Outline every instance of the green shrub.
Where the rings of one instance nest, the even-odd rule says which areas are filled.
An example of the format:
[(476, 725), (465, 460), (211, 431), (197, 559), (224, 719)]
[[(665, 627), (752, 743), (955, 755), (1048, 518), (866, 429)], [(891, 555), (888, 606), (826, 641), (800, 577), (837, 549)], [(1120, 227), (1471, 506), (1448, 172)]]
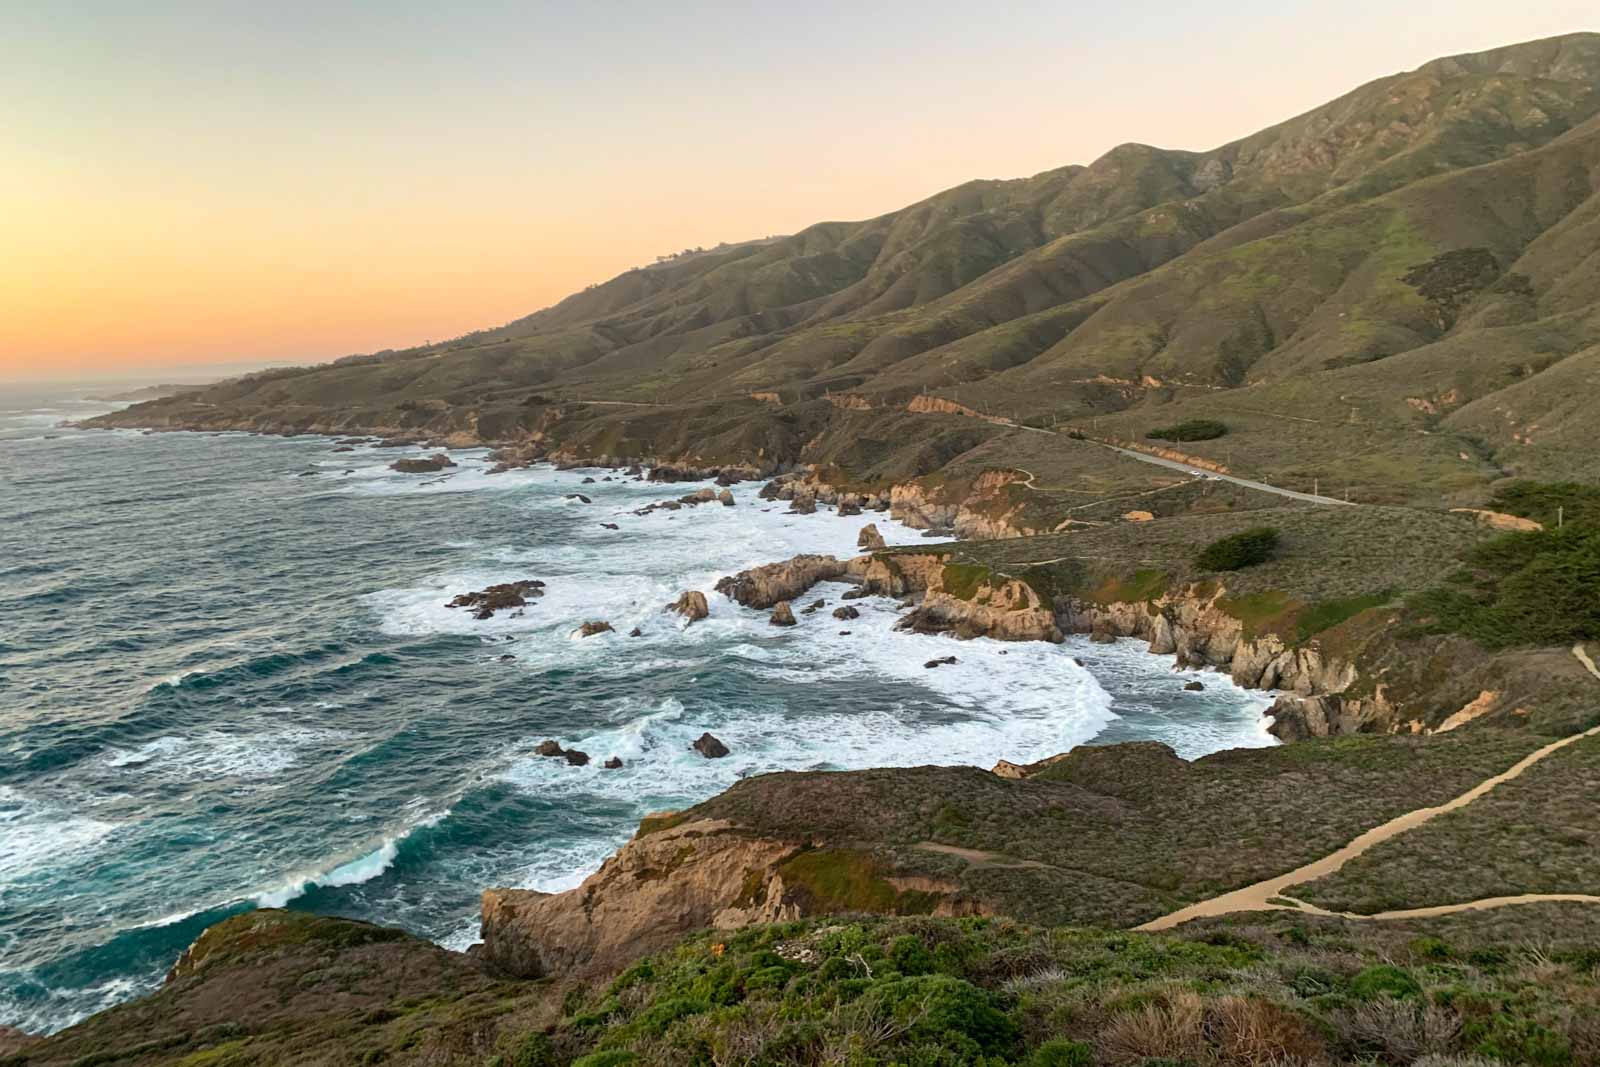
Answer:
[(1278, 529), (1271, 527), (1255, 527), (1221, 538), (1207, 546), (1196, 558), (1196, 565), (1204, 571), (1234, 571), (1271, 560), (1280, 541)]
[(1364, 1000), (1382, 996), (1397, 998), (1415, 997), (1421, 994), (1421, 986), (1411, 974), (1403, 969), (1392, 965), (1382, 964), (1369, 967), (1357, 973), (1350, 981), (1350, 990), (1353, 995)]
[(930, 973), (936, 968), (933, 956), (920, 938), (907, 934), (896, 938), (890, 947), (889, 958), (894, 965), (903, 975), (914, 976)]
[(1228, 433), (1227, 425), (1219, 421), (1211, 419), (1191, 419), (1170, 426), (1153, 429), (1146, 433), (1147, 438), (1177, 442), (1203, 441), (1219, 438)]
[(638, 1057), (634, 1053), (623, 1050), (605, 1050), (586, 1055), (574, 1061), (571, 1067), (625, 1067), (639, 1063)]
[(1460, 633), (1491, 649), (1517, 645), (1560, 645), (1600, 637), (1600, 598), (1592, 594), (1600, 585), (1600, 525), (1574, 523), (1561, 528), (1503, 534), (1476, 547), (1466, 556), (1466, 577), (1453, 575), (1445, 582), (1410, 599), (1409, 606), (1423, 617), (1425, 628), (1433, 632)]
[(1026, 1067), (1092, 1067), (1094, 1060), (1094, 1049), (1087, 1043), (1064, 1039), (1053, 1039), (1039, 1046), (1025, 1062)]
[(1002, 1053), (1017, 1040), (1017, 1028), (1010, 1018), (995, 1007), (989, 994), (968, 982), (947, 975), (931, 974), (876, 983), (871, 992), (873, 1008), (906, 1027), (906, 1041), (935, 1044), (957, 1049), (969, 1046), (981, 1053)]
[(527, 1035), (519, 1042), (506, 1060), (507, 1067), (556, 1067), (557, 1059), (555, 1051), (549, 1039), (543, 1033), (532, 1033)]

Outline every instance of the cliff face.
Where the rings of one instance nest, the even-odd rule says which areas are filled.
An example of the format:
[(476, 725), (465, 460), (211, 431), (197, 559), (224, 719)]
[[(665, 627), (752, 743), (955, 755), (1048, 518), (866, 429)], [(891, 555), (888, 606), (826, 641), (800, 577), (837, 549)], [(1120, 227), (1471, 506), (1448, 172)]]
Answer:
[(1246, 688), (1285, 690), (1268, 714), (1275, 720), (1269, 730), (1284, 740), (1398, 728), (1397, 712), (1380, 685), (1372, 696), (1346, 696), (1361, 676), (1356, 664), (1347, 659), (1325, 653), (1317, 643), (1291, 646), (1274, 632), (1247, 637), (1244, 622), (1221, 607), (1227, 592), (1221, 585), (1193, 585), (1149, 600), (1103, 604), (1068, 597), (1060, 607), (1064, 628), (1074, 632), (1146, 639), (1153, 654), (1175, 655), (1179, 664), (1210, 666), (1225, 670), (1236, 684)]
[(784, 881), (773, 873), (779, 863), (803, 847), (803, 841), (753, 836), (719, 821), (699, 819), (667, 829), (643, 833), (610, 858), (576, 890), (554, 895), (515, 889), (491, 889), (484, 892), (481, 957), (501, 972), (524, 977), (542, 977), (548, 974), (599, 973), (670, 945), (691, 932), (709, 927), (723, 929), (800, 917), (799, 906), (786, 899)]

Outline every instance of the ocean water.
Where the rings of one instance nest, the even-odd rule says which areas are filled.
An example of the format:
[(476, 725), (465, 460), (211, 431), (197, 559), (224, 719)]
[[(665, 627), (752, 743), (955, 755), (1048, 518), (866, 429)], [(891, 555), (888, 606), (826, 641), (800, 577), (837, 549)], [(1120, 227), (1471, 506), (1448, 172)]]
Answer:
[[(802, 552), (852, 553), (859, 526), (873, 520), (892, 544), (924, 540), (883, 516), (791, 515), (749, 483), (733, 488), (739, 503), (632, 516), (633, 509), (698, 487), (639, 483), (612, 472), (536, 469), (490, 476), (484, 451), (455, 451), (458, 467), (441, 475), (396, 475), (386, 465), (422, 450), (335, 450), (329, 438), (78, 431), (59, 424), (109, 407), (66, 392), (0, 386), (0, 1023), (46, 1032), (152, 988), (203, 927), (250, 906), (288, 906), (399, 925), (455, 948), (475, 940), (478, 894), (485, 886), (572, 887), (629, 837), (642, 814), (699, 801), (746, 775), (782, 769), (1031, 761), (1085, 742), (1159, 738), (1187, 756), (1272, 741), (1261, 729), (1266, 699), (1207, 673), (1205, 693), (1182, 692), (1191, 676), (1139, 645), (962, 643), (895, 632), (892, 601), (859, 599), (860, 618), (844, 624), (830, 616), (843, 586), (818, 587), (830, 606), (785, 631), (710, 591), (717, 577)], [(454, 594), (521, 577), (548, 583), (522, 615), (481, 622), (443, 605)], [(662, 608), (687, 588), (710, 594), (712, 618), (688, 628)], [(595, 758), (583, 769), (531, 754), (548, 737)], [(724, 739), (733, 755), (709, 762), (688, 749), (704, 729)], [(575, 640), (573, 630), (586, 619), (609, 619), (617, 633)], [(948, 653), (958, 664), (928, 671), (923, 661)]]

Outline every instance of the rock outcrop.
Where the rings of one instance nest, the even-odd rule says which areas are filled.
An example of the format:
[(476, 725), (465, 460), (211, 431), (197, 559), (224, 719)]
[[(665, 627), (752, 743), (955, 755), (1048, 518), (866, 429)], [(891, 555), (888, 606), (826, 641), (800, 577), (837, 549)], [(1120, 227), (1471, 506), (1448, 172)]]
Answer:
[(783, 562), (764, 565), (719, 580), (714, 590), (746, 607), (761, 609), (773, 607), (780, 601), (791, 601), (803, 595), (819, 582), (845, 580), (858, 575), (864, 564), (822, 555), (800, 555)]
[(691, 748), (706, 758), (711, 759), (723, 758), (730, 754), (730, 751), (722, 741), (708, 732), (704, 732), (692, 745)]
[(797, 625), (797, 621), (793, 613), (790, 603), (786, 601), (780, 601), (774, 607), (769, 619), (769, 624), (774, 626), (789, 627)]
[(497, 584), (480, 591), (459, 594), (445, 605), (451, 609), (466, 608), (472, 610), (476, 619), (485, 620), (492, 618), (497, 611), (514, 609), (524, 607), (529, 597), (536, 598), (544, 595), (545, 583), (539, 580), (529, 579), (514, 582)]
[(704, 619), (709, 616), (709, 608), (706, 596), (701, 592), (694, 590), (685, 592), (664, 610), (680, 615), (690, 623)]
[(885, 549), (887, 545), (881, 533), (875, 523), (870, 523), (862, 527), (858, 534), (857, 547), (870, 551)]
[(614, 628), (608, 621), (599, 620), (584, 622), (577, 632), (578, 636), (586, 638), (607, 632), (612, 632)]
[(441, 452), (425, 458), (405, 459), (398, 460), (390, 465), (390, 469), (400, 473), (414, 474), (419, 473), (431, 473), (458, 466), (446, 454)]
[(802, 847), (803, 841), (753, 837), (733, 831), (730, 824), (700, 820), (635, 837), (577, 889), (556, 895), (517, 889), (490, 889), (482, 895), (481, 958), (500, 972), (521, 977), (601, 974), (677, 942), (688, 932), (706, 928), (731, 929), (754, 923), (799, 918), (800, 906), (786, 901), (783, 880), (773, 870)]

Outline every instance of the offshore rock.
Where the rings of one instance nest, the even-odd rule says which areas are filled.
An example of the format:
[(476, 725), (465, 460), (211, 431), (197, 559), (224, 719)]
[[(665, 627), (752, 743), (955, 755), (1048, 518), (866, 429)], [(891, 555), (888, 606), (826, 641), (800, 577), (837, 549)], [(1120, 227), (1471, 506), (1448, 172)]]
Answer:
[(714, 759), (726, 757), (731, 752), (722, 741), (708, 732), (704, 732), (692, 745), (692, 749), (708, 759)]
[(544, 595), (545, 582), (530, 579), (494, 585), (480, 591), (459, 594), (445, 605), (450, 608), (465, 608), (474, 609), (474, 617), (479, 620), (491, 619), (496, 611), (524, 607), (529, 597), (537, 598)]
[(858, 532), (857, 547), (871, 551), (885, 549), (887, 544), (875, 523), (868, 523)]
[(788, 601), (780, 601), (774, 608), (769, 619), (769, 624), (774, 626), (791, 627), (798, 624)]
[(580, 637), (585, 638), (602, 633), (613, 631), (613, 626), (607, 621), (591, 621), (583, 623), (577, 632)]
[(709, 608), (706, 596), (702, 592), (691, 590), (684, 593), (665, 609), (684, 617), (690, 623), (707, 618), (709, 614)]
[(458, 466), (446, 454), (441, 452), (429, 457), (416, 459), (401, 459), (391, 464), (390, 469), (400, 473), (430, 473)]
[(851, 562), (824, 555), (800, 555), (783, 562), (764, 565), (719, 580), (714, 590), (745, 606), (758, 609), (772, 607), (781, 601), (789, 601), (800, 597), (819, 582), (842, 580), (853, 575), (853, 566)]

